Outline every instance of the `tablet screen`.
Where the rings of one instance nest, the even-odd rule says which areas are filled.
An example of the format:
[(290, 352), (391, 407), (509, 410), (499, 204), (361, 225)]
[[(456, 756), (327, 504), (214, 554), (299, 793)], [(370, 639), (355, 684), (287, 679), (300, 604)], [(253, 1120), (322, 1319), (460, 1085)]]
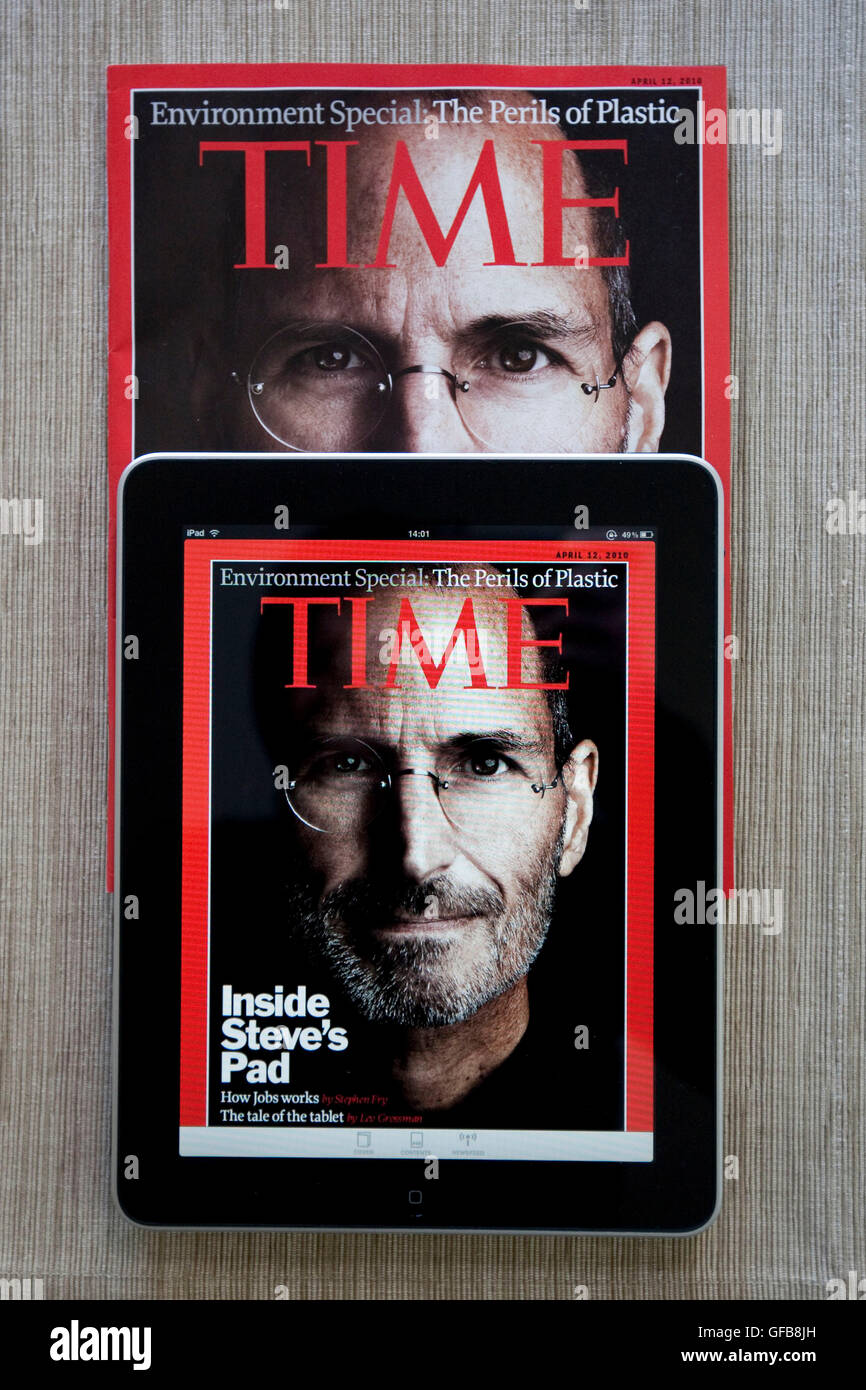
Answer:
[(563, 531), (467, 527), (463, 535), (336, 539), (313, 534), (190, 525), (184, 533), (182, 939), (179, 1152), (183, 1157), (520, 1160), (649, 1163), (653, 1160), (653, 906), (656, 529)]

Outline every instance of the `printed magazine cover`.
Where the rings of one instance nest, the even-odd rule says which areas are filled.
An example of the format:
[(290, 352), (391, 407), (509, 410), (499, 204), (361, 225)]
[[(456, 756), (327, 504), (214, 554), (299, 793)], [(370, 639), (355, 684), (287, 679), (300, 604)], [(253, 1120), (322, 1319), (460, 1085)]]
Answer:
[[(722, 479), (728, 535), (730, 397), (724, 68), (284, 64), (116, 66), (107, 70), (110, 249), (109, 497), (130, 459), (153, 451), (339, 451), (648, 453), (684, 451), (709, 460)], [(109, 567), (109, 724), (114, 706), (114, 504), (111, 500)], [(343, 373), (367, 384), (337, 419), (325, 381)], [(725, 875), (732, 874), (732, 798), (730, 739), (725, 740)], [(730, 668), (726, 670), (726, 731), (730, 730)]]

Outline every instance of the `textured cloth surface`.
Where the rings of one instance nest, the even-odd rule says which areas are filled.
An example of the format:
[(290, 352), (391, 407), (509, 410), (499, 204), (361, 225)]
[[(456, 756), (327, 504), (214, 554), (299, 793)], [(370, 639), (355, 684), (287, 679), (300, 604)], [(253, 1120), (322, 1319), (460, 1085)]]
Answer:
[[(2, 14), (4, 300), (0, 496), (45, 499), (45, 541), (39, 546), (0, 536), (2, 975), (0, 1277), (43, 1277), (46, 1297), (255, 1299), (285, 1284), (293, 1297), (570, 1299), (578, 1282), (595, 1298), (824, 1298), (827, 1279), (866, 1272), (864, 1220), (864, 586), (866, 537), (826, 533), (826, 501), (866, 487), (859, 75), (863, 68), (863, 7), (854, 0), (716, 0), (591, 0), (584, 11), (563, 0), (467, 0), (459, 7), (385, 0), (321, 0), (279, 11), (264, 0), (153, 0), (148, 4), (6, 0)], [(776, 158), (747, 145), (730, 148), (733, 365), (733, 575), (737, 882), (784, 892), (783, 930), (727, 929), (724, 1153), (738, 1156), (739, 1178), (726, 1181), (722, 1214), (709, 1232), (687, 1240), (145, 1232), (119, 1216), (110, 1191), (111, 914), (103, 883), (105, 831), (106, 395), (107, 256), (104, 157), (104, 69), (108, 62), (230, 61), (437, 61), (727, 64), (730, 106), (781, 109), (784, 146)]]

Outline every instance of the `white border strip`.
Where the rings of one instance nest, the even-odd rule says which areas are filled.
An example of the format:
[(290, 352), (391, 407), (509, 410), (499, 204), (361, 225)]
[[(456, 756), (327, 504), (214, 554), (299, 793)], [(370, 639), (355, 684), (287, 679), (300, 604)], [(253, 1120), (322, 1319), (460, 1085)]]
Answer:
[[(309, 1129), (299, 1126), (267, 1131), (263, 1125), (221, 1127), (181, 1127), (179, 1153), (186, 1157), (269, 1157), (361, 1159), (422, 1159), (429, 1157), (461, 1161), (540, 1161), (653, 1162), (653, 1136), (651, 1132), (479, 1130), (470, 1148), (464, 1133), (455, 1129), (414, 1130), (410, 1127), (362, 1129), (320, 1125)], [(419, 1136), (423, 1142), (411, 1144), (410, 1136)]]

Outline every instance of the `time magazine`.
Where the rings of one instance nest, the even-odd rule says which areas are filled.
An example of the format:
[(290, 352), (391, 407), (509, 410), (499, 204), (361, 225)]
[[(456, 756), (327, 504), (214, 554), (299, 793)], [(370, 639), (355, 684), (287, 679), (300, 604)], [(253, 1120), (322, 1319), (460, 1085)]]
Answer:
[[(553, 1136), (534, 1156), (587, 1158), (652, 1159), (653, 544), (607, 553), (598, 537), (576, 558), (553, 541), (430, 538), (294, 538), (288, 514), (269, 541), (189, 528), (184, 543), (181, 1153), (364, 1156), (361, 1135), (379, 1134), (379, 1154), (410, 1155), (417, 1134), (445, 1128), (452, 1153), (483, 1129), (486, 1157), (517, 1158), (516, 1129)], [(706, 459), (722, 481), (727, 558), (730, 426), (726, 149), (708, 135), (707, 116), (726, 107), (723, 68), (281, 65), (111, 67), (108, 78), (110, 252), (109, 495), (132, 460), (148, 454), (255, 455), (466, 455), (522, 455), (641, 456), (651, 470), (675, 453)], [(732, 881), (730, 666), (725, 689), (724, 882)], [(578, 938), (566, 923), (609, 923)]]
[(581, 561), (562, 542), (247, 540), (190, 536), (185, 542), (181, 1152), (194, 1155), (351, 1156), (375, 1130), (371, 1153), (412, 1157), (411, 1132), (437, 1133), (438, 1153), (453, 1155), (471, 1132), (475, 1157), (517, 1158), (523, 1130), (549, 1134), (547, 1157), (649, 1159), (652, 1151), (652, 1021), (654, 544), (580, 543)]

